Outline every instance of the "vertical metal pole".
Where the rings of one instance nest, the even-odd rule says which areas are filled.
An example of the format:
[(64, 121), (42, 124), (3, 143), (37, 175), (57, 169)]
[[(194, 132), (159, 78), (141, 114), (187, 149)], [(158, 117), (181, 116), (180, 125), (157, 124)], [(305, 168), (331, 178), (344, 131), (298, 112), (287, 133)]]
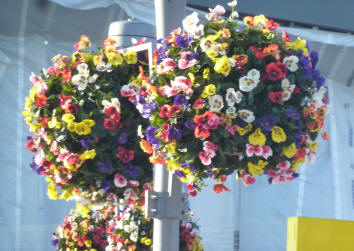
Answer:
[[(155, 8), (156, 30), (157, 39), (164, 38), (174, 29), (180, 26), (185, 13), (186, 0), (155, 0)], [(179, 251), (179, 218), (162, 217), (160, 218), (154, 218), (153, 239), (153, 251)], [(181, 183), (174, 174), (168, 172), (165, 166), (159, 165), (154, 165), (154, 192), (168, 192), (172, 199), (166, 201), (171, 205), (166, 205), (166, 209), (172, 208), (174, 206), (180, 207), (181, 203), (180, 203), (182, 195), (181, 192)]]

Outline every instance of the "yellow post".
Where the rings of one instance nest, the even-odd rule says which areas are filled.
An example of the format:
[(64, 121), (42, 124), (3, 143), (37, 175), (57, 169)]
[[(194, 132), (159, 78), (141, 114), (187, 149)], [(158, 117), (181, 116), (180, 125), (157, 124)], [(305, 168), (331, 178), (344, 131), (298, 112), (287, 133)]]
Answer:
[(287, 251), (354, 251), (354, 221), (337, 220), (302, 217), (289, 217), (287, 220)]

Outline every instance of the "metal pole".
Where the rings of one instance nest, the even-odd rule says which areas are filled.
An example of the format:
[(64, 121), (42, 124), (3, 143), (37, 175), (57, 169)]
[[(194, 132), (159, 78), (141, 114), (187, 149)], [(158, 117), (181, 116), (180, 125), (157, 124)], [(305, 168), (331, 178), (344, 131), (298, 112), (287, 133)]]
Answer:
[[(157, 39), (164, 38), (174, 29), (180, 26), (185, 13), (186, 0), (155, 0), (155, 8), (156, 30)], [(173, 217), (164, 217), (154, 218), (153, 239), (153, 251), (179, 251), (179, 218), (178, 214)], [(182, 195), (181, 190), (181, 183), (174, 174), (168, 172), (165, 166), (161, 165), (154, 165), (154, 192), (167, 192), (170, 198), (166, 200), (166, 210), (169, 210), (175, 207), (179, 208), (180, 212)]]

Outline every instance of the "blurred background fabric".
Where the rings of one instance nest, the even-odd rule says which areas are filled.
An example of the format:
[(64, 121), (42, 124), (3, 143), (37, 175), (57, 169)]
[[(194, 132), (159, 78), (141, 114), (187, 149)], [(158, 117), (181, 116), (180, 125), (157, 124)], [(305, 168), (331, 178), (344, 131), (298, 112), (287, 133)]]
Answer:
[[(152, 0), (54, 0), (50, 1), (14, 0), (15, 1), (0, 1), (0, 175), (2, 179), (0, 183), (0, 250), (19, 251), (41, 251), (54, 250), (50, 242), (52, 232), (74, 206), (75, 202), (52, 201), (47, 198), (45, 180), (32, 171), (29, 166), (33, 156), (24, 146), (29, 132), (22, 115), (24, 100), (32, 85), (28, 79), (31, 72), (38, 73), (44, 67), (51, 65), (51, 59), (55, 54), (72, 55), (73, 45), (83, 33), (90, 37), (94, 45), (101, 45), (108, 32), (108, 27), (111, 22), (131, 18), (154, 24), (154, 6)], [(261, 250), (284, 251), (286, 246), (286, 216), (301, 216), (354, 220), (354, 154), (353, 137), (354, 115), (354, 36), (347, 32), (336, 32), (331, 29), (310, 28), (291, 24), (291, 27), (285, 27), (293, 38), (300, 36), (308, 41), (312, 50), (318, 51), (320, 60), (318, 68), (326, 78), (326, 85), (329, 91), (330, 111), (326, 124), (330, 134), (330, 142), (325, 142), (320, 138), (316, 164), (312, 165), (303, 165), (299, 170), (301, 176), (294, 181), (282, 184), (269, 185), (265, 178), (258, 179), (257, 184), (245, 187), (232, 176), (228, 178), (227, 186), (233, 191), (216, 194), (212, 191), (212, 183), (195, 198), (191, 199), (190, 204), (201, 226), (201, 234), (206, 251), (257, 251)], [(194, 11), (193, 5), (189, 5), (188, 12)], [(198, 13), (203, 14), (203, 9), (198, 9)], [(328, 19), (336, 19), (334, 15)]]

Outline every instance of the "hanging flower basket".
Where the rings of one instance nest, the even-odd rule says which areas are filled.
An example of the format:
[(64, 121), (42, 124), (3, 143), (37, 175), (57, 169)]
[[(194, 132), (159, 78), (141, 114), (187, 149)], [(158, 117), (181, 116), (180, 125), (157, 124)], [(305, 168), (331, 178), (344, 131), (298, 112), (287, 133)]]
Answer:
[(306, 156), (312, 163), (315, 159), (317, 146), (316, 137), (322, 132), (323, 137), (327, 139), (327, 133), (322, 131), (328, 103), (325, 96), (324, 79), (316, 68), (318, 61), (318, 54), (310, 49), (306, 41), (300, 38), (292, 42), (285, 30), (279, 31), (280, 25), (262, 15), (253, 17), (249, 16), (244, 18), (241, 24), (232, 18), (238, 14), (233, 9), (231, 17), (227, 20), (221, 16), (226, 12), (223, 7), (217, 6), (206, 16), (210, 21), (204, 25), (200, 24), (197, 12), (187, 16), (183, 22), (184, 32), (179, 29), (174, 30), (167, 38), (159, 40), (159, 46), (155, 53), (155, 69), (152, 77), (146, 84), (150, 94), (144, 93), (135, 103), (143, 102), (150, 104), (142, 112), (150, 121), (150, 125), (146, 128), (141, 142), (151, 154), (152, 163), (163, 163), (183, 181), (189, 183), (188, 187), (192, 196), (203, 184), (203, 180), (210, 177), (219, 182), (213, 189), (218, 193), (228, 189), (222, 184), (227, 176), (235, 171), (245, 184), (254, 184), (258, 175), (266, 175), (270, 183), (279, 183), (296, 178), (299, 164), (305, 162)]
[(53, 65), (43, 70), (39, 76), (33, 74), (30, 78), (33, 86), (27, 99), (23, 113), (33, 135), (27, 138), (26, 148), (35, 153), (31, 167), (39, 174), (45, 176), (49, 183), (48, 190), (48, 196), (53, 199), (67, 199), (79, 197), (87, 202), (116, 201), (118, 197), (133, 202), (139, 199), (138, 195), (144, 187), (148, 189), (152, 180), (152, 169), (147, 157), (138, 144), (139, 140), (137, 136), (138, 125), (143, 123), (142, 119), (132, 103), (121, 95), (122, 86), (126, 86), (126, 92), (140, 91), (145, 92), (136, 84), (127, 85), (131, 81), (139, 82), (139, 67), (141, 72), (147, 69), (147, 59), (134, 52), (119, 53), (114, 47), (115, 43), (112, 39), (106, 39), (103, 47), (91, 52), (90, 41), (87, 36), (81, 36), (80, 41), (75, 44), (75, 51), (71, 57), (59, 55), (53, 58)]
[[(59, 250), (89, 250), (104, 251), (127, 250), (132, 250), (147, 251), (152, 250), (153, 244), (153, 220), (150, 218), (145, 218), (143, 211), (139, 206), (132, 207), (128, 205), (122, 205), (118, 212), (118, 215), (115, 215), (116, 208), (113, 204), (107, 203), (99, 209), (93, 209), (82, 205), (78, 205), (75, 211), (73, 209), (69, 215), (65, 217), (63, 224), (57, 227), (52, 239), (52, 244)], [(200, 242), (200, 238), (198, 235), (198, 227), (196, 223), (192, 221), (180, 221), (180, 232), (179, 251), (200, 251), (204, 250)]]

